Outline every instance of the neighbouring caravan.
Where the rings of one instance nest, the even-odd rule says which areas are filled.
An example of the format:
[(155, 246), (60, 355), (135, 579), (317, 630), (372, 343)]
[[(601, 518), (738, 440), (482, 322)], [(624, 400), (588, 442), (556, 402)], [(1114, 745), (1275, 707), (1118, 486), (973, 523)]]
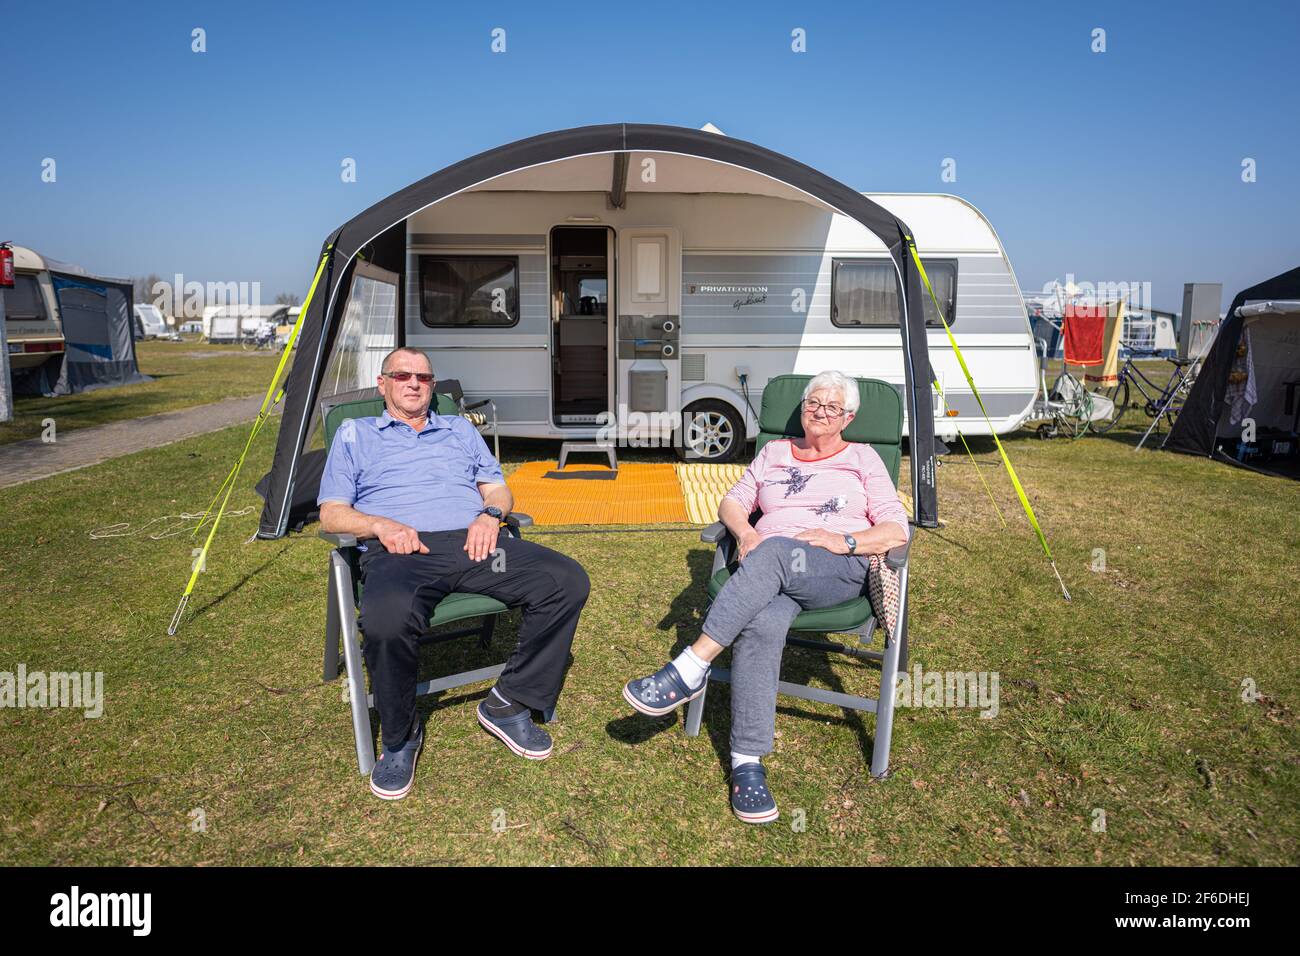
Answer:
[(959, 198), (941, 195), (863, 194), (790, 157), (715, 132), (644, 124), (608, 124), (543, 133), (457, 162), (379, 201), (335, 230), (322, 246), (289, 376), (259, 537), (284, 535), (302, 456), (313, 440), (322, 399), (372, 388), (382, 354), (398, 344), (427, 350), (440, 377), (460, 381), (467, 401), (494, 400), (502, 435), (672, 445), (687, 459), (723, 462), (743, 453), (770, 377), (834, 368), (891, 382), (904, 396), (916, 522), (925, 527), (937, 523), (934, 438), (989, 431), (921, 282), (912, 246), (925, 264), (998, 433), (1014, 429), (1033, 409), (1038, 375), (1028, 318), (1013, 270), (992, 227), (979, 211)]
[(289, 321), (290, 307), (286, 305), (256, 306), (244, 304), (233, 304), (222, 306), (209, 306), (204, 309), (205, 336), (211, 344), (236, 344), (256, 337), (267, 329), (273, 329)]
[(134, 307), (134, 314), (142, 338), (152, 339), (163, 338), (170, 336), (170, 330), (162, 313), (156, 305), (136, 303)]

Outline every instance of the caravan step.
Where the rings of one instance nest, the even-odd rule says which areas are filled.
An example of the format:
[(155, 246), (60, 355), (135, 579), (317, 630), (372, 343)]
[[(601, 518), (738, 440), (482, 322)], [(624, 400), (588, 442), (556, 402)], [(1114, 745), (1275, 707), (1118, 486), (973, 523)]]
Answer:
[(593, 442), (564, 442), (561, 446), (557, 467), (558, 471), (562, 472), (565, 468), (568, 456), (572, 453), (589, 454), (603, 454), (607, 456), (611, 471), (617, 473), (618, 468), (616, 447), (612, 444)]

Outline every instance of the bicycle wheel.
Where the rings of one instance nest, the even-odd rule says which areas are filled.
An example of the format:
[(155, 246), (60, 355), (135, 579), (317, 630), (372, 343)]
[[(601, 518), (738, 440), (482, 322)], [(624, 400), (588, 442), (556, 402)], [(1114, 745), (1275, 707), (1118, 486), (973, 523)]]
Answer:
[(1092, 429), (1098, 433), (1104, 433), (1110, 430), (1123, 416), (1128, 404), (1129, 392), (1129, 384), (1126, 377), (1121, 377), (1115, 386), (1108, 389), (1098, 390), (1098, 394), (1111, 403), (1111, 410), (1109, 416), (1096, 419), (1091, 422)]

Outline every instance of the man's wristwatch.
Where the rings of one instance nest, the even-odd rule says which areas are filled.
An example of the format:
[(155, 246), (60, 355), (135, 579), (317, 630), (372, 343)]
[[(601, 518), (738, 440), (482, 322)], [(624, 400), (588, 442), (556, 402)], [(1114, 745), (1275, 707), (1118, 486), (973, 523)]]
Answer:
[(487, 506), (481, 510), (480, 515), (487, 515), (493, 518), (499, 522), (504, 519), (504, 514), (500, 509), (493, 506)]
[(854, 555), (857, 547), (857, 543), (855, 538), (848, 534), (844, 534), (843, 536), (848, 548), (848, 555)]

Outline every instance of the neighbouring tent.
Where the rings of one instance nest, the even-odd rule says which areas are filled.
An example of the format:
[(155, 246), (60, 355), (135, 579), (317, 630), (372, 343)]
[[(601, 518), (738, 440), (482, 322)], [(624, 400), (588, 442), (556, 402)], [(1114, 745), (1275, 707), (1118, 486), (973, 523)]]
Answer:
[(64, 354), (23, 373), (14, 373), (15, 394), (58, 396), (152, 380), (139, 371), (134, 339), (133, 286), (130, 281), (94, 276), (78, 265), (40, 257), (54, 291), (60, 331), (64, 340)]
[(1300, 479), (1300, 457), (1297, 453), (1297, 432), (1300, 421), (1300, 266), (1238, 293), (1219, 327), (1185, 403), (1162, 447), (1189, 454), (1202, 455)]
[[(908, 420), (912, 495), (918, 525), (934, 527), (937, 523), (933, 416), (923, 286), (909, 249), (912, 233), (905, 223), (857, 191), (797, 161), (754, 144), (709, 132), (670, 126), (610, 123), (547, 133), (493, 149), (454, 164), (387, 197), (336, 229), (325, 241), (315, 267), (318, 281), (302, 315), (294, 362), (284, 384), (283, 411), (257, 537), (278, 538), (287, 532), (303, 467), (314, 410), (322, 394), (322, 383), (348, 354), (351, 340), (361, 341), (355, 313), (364, 312), (368, 326), (382, 320), (395, 326), (395, 345), (406, 344), (400, 293), (378, 301), (370, 287), (380, 278), (396, 293), (405, 269), (407, 218), (443, 200), (501, 176), (538, 166), (609, 155), (612, 175), (626, 174), (628, 157), (634, 154), (668, 154), (708, 160), (717, 164), (713, 188), (724, 193), (735, 170), (759, 175), (800, 192), (861, 223), (882, 241), (895, 265), (903, 292), (898, 298), (905, 373), (904, 400)], [(349, 304), (355, 299), (369, 304), (366, 311)]]
[(130, 283), (90, 277), (62, 274), (51, 269), (51, 278), (58, 304), (65, 344), (65, 356), (52, 392), (56, 395), (63, 395), (150, 380), (139, 372), (133, 337), (133, 290)]

